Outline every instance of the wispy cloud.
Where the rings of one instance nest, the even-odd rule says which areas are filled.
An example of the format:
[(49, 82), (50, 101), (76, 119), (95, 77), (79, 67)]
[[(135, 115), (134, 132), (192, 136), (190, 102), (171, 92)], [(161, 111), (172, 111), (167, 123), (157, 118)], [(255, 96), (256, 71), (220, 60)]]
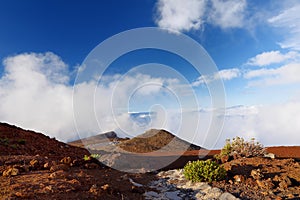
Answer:
[(283, 41), (279, 42), (279, 43), (282, 48), (288, 48), (300, 51), (300, 14), (299, 16), (300, 5), (299, 1), (295, 1), (294, 0), (295, 4), (285, 9), (279, 14), (270, 18), (268, 21), (272, 26), (276, 27), (280, 31), (281, 31), (284, 36), (285, 37)]
[(280, 85), (298, 83), (300, 83), (300, 75), (299, 77), (300, 69), (300, 63), (290, 63), (277, 68), (268, 68), (270, 69), (265, 68), (256, 70), (252, 70), (247, 72), (244, 74), (244, 78), (248, 79), (252, 79), (248, 82), (248, 86), (263, 86)]
[(203, 75), (197, 78), (197, 80), (192, 83), (193, 84), (191, 85), (196, 87), (203, 84), (213, 82), (211, 81), (221, 80), (226, 81), (239, 77), (241, 74), (240, 70), (237, 68), (230, 68), (232, 69), (227, 69), (221, 70), (218, 72), (212, 75)]
[(245, 14), (245, 10), (247, 6), (247, 4), (246, 0), (231, 0), (227, 1), (219, 0), (213, 0), (211, 1), (212, 5), (211, 9), (209, 12), (207, 18), (208, 18), (208, 22), (214, 25), (221, 27), (222, 29), (233, 28), (239, 28), (243, 27), (245, 23), (244, 20)]
[(215, 79), (230, 80), (234, 78), (236, 78), (240, 76), (240, 70), (237, 68), (230, 68), (232, 69), (227, 69), (221, 70), (216, 74), (215, 75)]
[(293, 51), (291, 51), (287, 53), (282, 53), (279, 51), (270, 51), (268, 52), (264, 52), (253, 57), (248, 60), (246, 64), (248, 65), (255, 66), (267, 66), (271, 64), (281, 63), (287, 61), (295, 60), (295, 59), (300, 57), (300, 56), (297, 52)]

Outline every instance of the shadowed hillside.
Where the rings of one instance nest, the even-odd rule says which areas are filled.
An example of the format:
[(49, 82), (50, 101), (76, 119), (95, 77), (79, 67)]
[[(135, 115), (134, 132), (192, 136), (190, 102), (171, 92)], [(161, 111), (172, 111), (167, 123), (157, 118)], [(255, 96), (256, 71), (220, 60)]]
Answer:
[(74, 146), (76, 146), (84, 148), (86, 144), (87, 145), (91, 145), (104, 143), (108, 141), (121, 140), (121, 138), (118, 138), (117, 134), (115, 132), (111, 131), (106, 133), (96, 135), (74, 141), (67, 143)]

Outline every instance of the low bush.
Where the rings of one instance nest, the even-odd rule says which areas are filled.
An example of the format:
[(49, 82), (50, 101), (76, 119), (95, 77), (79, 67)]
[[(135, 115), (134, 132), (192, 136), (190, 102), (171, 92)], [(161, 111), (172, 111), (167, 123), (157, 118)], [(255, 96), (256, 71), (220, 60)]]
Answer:
[(98, 159), (102, 156), (99, 154), (91, 154), (90, 158), (91, 157), (97, 159)]
[(86, 161), (87, 161), (91, 159), (90, 156), (86, 155), (85, 154), (83, 158), (85, 162)]
[(226, 170), (220, 165), (216, 162), (211, 160), (208, 160), (204, 161), (195, 161), (187, 163), (184, 168), (184, 172), (183, 172), (186, 179), (190, 180), (193, 182), (200, 182), (204, 181), (205, 182), (209, 182), (221, 180), (225, 178), (226, 176)]
[(221, 159), (223, 157), (228, 157), (229, 161), (231, 159), (235, 159), (245, 157), (261, 157), (265, 155), (266, 151), (262, 144), (258, 143), (260, 142), (255, 142), (255, 138), (252, 138), (250, 142), (246, 141), (242, 138), (238, 137), (232, 139), (232, 141), (229, 139), (226, 140), (226, 143), (222, 149), (219, 155), (216, 156), (217, 159)]

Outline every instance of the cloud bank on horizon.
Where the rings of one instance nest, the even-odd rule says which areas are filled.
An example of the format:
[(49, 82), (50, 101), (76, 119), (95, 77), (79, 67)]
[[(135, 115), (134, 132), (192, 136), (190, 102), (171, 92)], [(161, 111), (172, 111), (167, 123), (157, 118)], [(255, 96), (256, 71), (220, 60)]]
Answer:
[[(266, 9), (252, 9), (255, 5), (249, 1), (243, 0), (231, 0), (227, 1), (217, 0), (206, 1), (200, 0), (181, 1), (177, 0), (158, 0), (154, 14), (156, 26), (179, 32), (198, 34), (204, 31), (207, 26), (211, 26), (222, 32), (232, 33), (236, 30), (244, 30), (255, 36), (258, 32), (259, 26), (266, 26), (279, 35), (277, 48), (271, 49), (267, 48), (243, 60), (240, 66), (234, 66), (223, 68), (217, 73), (209, 76), (203, 75), (194, 80), (190, 80), (192, 87), (197, 91), (210, 82), (220, 79), (224, 81), (227, 94), (228, 107), (226, 111), (223, 130), (216, 147), (221, 147), (226, 139), (234, 137), (238, 135), (247, 138), (255, 137), (265, 145), (295, 145), (300, 139), (300, 95), (299, 91), (300, 81), (300, 19), (299, 15), (300, 5), (299, 1), (290, 1), (281, 4), (277, 11), (272, 13)], [(47, 53), (24, 53), (7, 57), (3, 60), (4, 72), (0, 78), (0, 121), (5, 121), (26, 128), (40, 131), (64, 141), (69, 141), (78, 137), (74, 121), (72, 102), (73, 91), (82, 98), (82, 104), (86, 103), (94, 94), (97, 83), (93, 80), (80, 84), (75, 92), (70, 82), (73, 70), (59, 55), (49, 52)], [(121, 74), (107, 77), (108, 85), (97, 87), (98, 92), (110, 96), (114, 86), (119, 85), (115, 95), (120, 99), (114, 102), (116, 107), (123, 108), (127, 106), (120, 100), (127, 99), (128, 91), (146, 81), (155, 83), (156, 87), (146, 87), (138, 94), (140, 99), (153, 99), (146, 103), (157, 102), (163, 95), (162, 86), (169, 85), (179, 88), (185, 86), (182, 82), (164, 77), (155, 77), (145, 74), (141, 74), (137, 77), (129, 76), (124, 79), (119, 79)], [(101, 98), (101, 104), (97, 104), (95, 109), (99, 111), (98, 119), (106, 122), (102, 124), (101, 130), (105, 132), (118, 129), (115, 124), (116, 118), (120, 126), (129, 131), (141, 132), (142, 128), (138, 126), (131, 120), (127, 110), (116, 115), (109, 110), (112, 99)], [(81, 137), (92, 135), (98, 133), (99, 129), (97, 122), (90, 120), (89, 116), (94, 115), (94, 110), (86, 110), (79, 120), (82, 125), (79, 131)], [(163, 128), (171, 131), (176, 131), (179, 118), (176, 109), (172, 114), (167, 116), (163, 115), (153, 120), (152, 127), (160, 128), (164, 120)], [(208, 128), (210, 113), (210, 109), (205, 109), (200, 112), (201, 118), (199, 125), (201, 129), (195, 139), (192, 135), (186, 135), (187, 140), (203, 145), (202, 138)], [(189, 132), (188, 124), (184, 129)], [(189, 116), (194, 118), (194, 111)], [(245, 92), (247, 95), (241, 98)], [(252, 98), (250, 102), (247, 98)]]

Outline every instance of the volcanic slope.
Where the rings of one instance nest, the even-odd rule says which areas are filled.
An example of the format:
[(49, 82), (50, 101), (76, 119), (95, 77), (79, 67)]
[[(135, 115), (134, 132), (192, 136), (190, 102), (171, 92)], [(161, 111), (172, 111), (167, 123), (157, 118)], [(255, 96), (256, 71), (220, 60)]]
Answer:
[(118, 146), (122, 149), (130, 152), (141, 153), (146, 153), (156, 151), (163, 149), (165, 151), (182, 151), (199, 150), (202, 148), (200, 147), (189, 143), (177, 137), (171, 133), (165, 130), (150, 129), (143, 134), (140, 135), (129, 140), (127, 140), (120, 142)]
[(43, 134), (28, 130), (24, 130), (18, 127), (4, 123), (0, 123), (0, 156), (22, 155), (25, 156), (33, 156), (37, 155), (42, 156), (53, 156), (64, 157), (66, 156), (82, 158), (84, 155), (88, 155), (89, 153), (87, 150), (80, 148), (68, 145), (62, 142), (58, 141), (54, 138), (51, 138)]

